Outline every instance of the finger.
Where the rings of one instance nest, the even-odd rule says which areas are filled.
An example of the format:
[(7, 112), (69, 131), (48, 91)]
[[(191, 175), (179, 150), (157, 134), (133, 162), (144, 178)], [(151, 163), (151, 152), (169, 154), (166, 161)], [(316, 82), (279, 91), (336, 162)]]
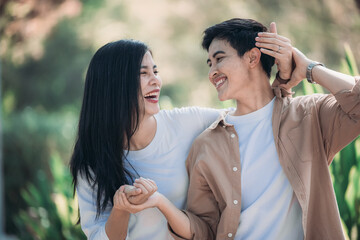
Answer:
[(144, 185), (140, 182), (136, 182), (135, 181), (134, 186), (141, 189), (143, 195), (144, 193), (144, 195), (148, 194), (148, 191)]
[(140, 188), (136, 188), (135, 186), (126, 185), (125, 189), (124, 190), (124, 194), (125, 192), (127, 196), (131, 196), (140, 194), (141, 193), (141, 189)]
[(117, 189), (121, 192), (123, 192), (126, 186), (127, 185), (123, 185), (119, 187), (121, 188)]
[(276, 22), (275, 24), (275, 22), (271, 22), (270, 25), (270, 33), (274, 33), (277, 34)]
[(134, 205), (129, 202), (126, 197), (124, 193), (122, 193), (121, 196), (121, 198), (125, 207), (127, 210), (128, 211), (132, 213), (135, 213), (140, 211), (141, 210), (138, 205)]
[(131, 210), (132, 205), (128, 200), (126, 197), (127, 196), (123, 193), (120, 193), (120, 196), (122, 204), (129, 210), (130, 208)]
[(149, 181), (154, 185), (156, 185), (155, 181), (151, 179), (147, 178), (148, 182)]
[(261, 38), (275, 38), (285, 42), (289, 42), (290, 44), (291, 40), (285, 37), (274, 33), (264, 32), (259, 32), (258, 35)]
[(278, 45), (274, 44), (265, 43), (261, 43), (257, 42), (256, 45), (257, 47), (269, 49), (273, 51), (281, 54), (281, 52), (280, 51), (284, 49), (284, 48)]
[(279, 82), (275, 79), (272, 84), (272, 85), (270, 86), (275, 87), (279, 85)]
[(151, 183), (146, 179), (144, 178), (139, 178), (141, 179), (137, 182), (139, 183), (139, 182), (145, 187), (148, 192), (152, 192), (153, 191), (153, 187)]
[(260, 48), (260, 51), (265, 54), (266, 54), (275, 58), (278, 58), (279, 54), (279, 53), (274, 51), (263, 48)]
[(287, 89), (290, 89), (297, 85), (295, 81), (294, 80), (290, 80), (288, 83), (284, 84), (280, 84), (279, 87)]
[(120, 208), (121, 208), (122, 205), (120, 193), (121, 193), (118, 189), (115, 193), (113, 200), (115, 202), (113, 203), (115, 207)]
[(269, 43), (279, 45), (285, 48), (286, 47), (291, 47), (291, 44), (289, 42), (281, 40), (282, 39), (272, 38), (257, 37), (255, 39), (257, 44), (258, 43)]
[(154, 181), (150, 181), (150, 179), (144, 179), (144, 180), (148, 185), (149, 188), (148, 189), (151, 193), (151, 194), (155, 192), (157, 189), (157, 187)]
[(141, 194), (142, 190), (140, 188), (136, 188), (140, 190), (138, 191), (141, 192), (137, 194), (125, 193), (125, 194), (127, 198), (128, 200), (129, 198), (129, 200), (138, 196), (139, 196), (143, 195)]
[(156, 192), (158, 188), (156, 183), (154, 183), (156, 182), (150, 179), (146, 179), (150, 181), (155, 189)]

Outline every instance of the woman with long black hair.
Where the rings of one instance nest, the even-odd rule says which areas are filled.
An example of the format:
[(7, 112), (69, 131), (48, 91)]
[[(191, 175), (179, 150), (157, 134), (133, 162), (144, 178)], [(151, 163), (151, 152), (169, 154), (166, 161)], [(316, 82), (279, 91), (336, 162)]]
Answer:
[(134, 214), (117, 207), (118, 203), (113, 199), (116, 191), (125, 191), (123, 185), (134, 185), (136, 188), (132, 198), (132, 203), (141, 203), (157, 190), (169, 199), (177, 208), (181, 209), (185, 207), (188, 182), (188, 178), (185, 166), (185, 161), (194, 138), (198, 135), (217, 118), (219, 110), (194, 107), (160, 111), (158, 103), (162, 82), (150, 50), (144, 43), (132, 40), (122, 40), (115, 42), (109, 43), (99, 49), (93, 57), (88, 68), (78, 129), (78, 134), (70, 164), (74, 185), (79, 201), (81, 227), (89, 239), (170, 239), (165, 218), (156, 208), (144, 210)]

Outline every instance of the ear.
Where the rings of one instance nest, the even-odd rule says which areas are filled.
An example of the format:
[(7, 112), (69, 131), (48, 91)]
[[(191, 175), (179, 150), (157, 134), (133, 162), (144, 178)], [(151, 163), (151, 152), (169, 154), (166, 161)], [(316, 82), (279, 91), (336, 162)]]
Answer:
[(260, 61), (261, 55), (261, 53), (259, 49), (255, 47), (251, 49), (248, 53), (249, 64), (250, 68), (253, 68), (257, 66)]

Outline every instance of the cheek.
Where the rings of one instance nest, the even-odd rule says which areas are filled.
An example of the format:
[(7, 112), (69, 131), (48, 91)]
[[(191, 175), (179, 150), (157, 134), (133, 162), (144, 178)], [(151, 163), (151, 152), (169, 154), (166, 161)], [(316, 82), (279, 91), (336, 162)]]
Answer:
[(141, 94), (144, 95), (145, 93), (145, 92), (147, 85), (148, 82), (146, 78), (145, 77), (141, 77), (143, 78), (140, 78), (140, 84)]

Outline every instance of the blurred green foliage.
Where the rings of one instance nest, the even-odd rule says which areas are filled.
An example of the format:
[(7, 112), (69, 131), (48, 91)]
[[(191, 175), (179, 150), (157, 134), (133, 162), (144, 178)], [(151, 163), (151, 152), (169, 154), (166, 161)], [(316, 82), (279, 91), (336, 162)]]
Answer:
[(41, 169), (37, 171), (35, 182), (28, 185), (25, 189), (21, 190), (21, 196), (27, 205), (26, 209), (20, 209), (19, 214), (14, 217), (14, 221), (18, 231), (18, 237), (25, 240), (39, 239), (52, 239), (57, 240), (68, 239), (70, 240), (85, 239), (85, 237), (81, 230), (80, 225), (74, 227), (74, 223), (78, 216), (78, 209), (76, 200), (73, 197), (73, 190), (69, 187), (73, 181), (67, 168), (63, 163), (59, 155), (54, 153), (50, 160), (51, 179), (46, 176), (45, 172)]
[[(123, 38), (132, 38), (144, 41), (151, 47), (163, 81), (161, 108), (170, 108), (188, 105), (198, 105), (223, 108), (236, 105), (231, 101), (219, 102), (215, 91), (207, 81), (206, 53), (200, 46), (202, 31), (208, 26), (233, 17), (254, 18), (267, 25), (272, 21), (277, 21), (278, 32), (290, 38), (294, 44), (312, 59), (324, 62), (332, 68), (346, 72), (356, 74), (356, 66), (350, 55), (342, 62), (343, 42), (347, 41), (355, 49), (360, 49), (360, 18), (353, 0), (336, 1), (312, 0), (307, 4), (298, 1), (232, 0), (227, 1), (213, 0), (186, 1), (162, 0), (147, 1), (139, 0), (126, 1), (108, 0), (104, 1), (90, 0), (49, 0), (40, 4), (31, 4), (32, 1), (7, 1), (0, 2), (0, 50), (2, 73), (2, 89), (3, 131), (6, 225), (6, 231), (23, 239), (80, 239), (84, 237), (76, 225), (76, 203), (72, 198), (72, 187), (67, 165), (73, 148), (82, 96), (86, 68), (93, 53), (105, 43)], [(336, 156), (332, 169), (335, 187), (341, 215), (348, 230), (353, 235), (359, 224), (359, 190), (356, 181), (359, 177), (359, 153), (353, 149), (360, 149), (358, 140)], [(316, 85), (301, 84), (295, 89), (298, 94), (323, 90)], [(76, 2), (80, 3), (80, 13), (76, 15), (70, 12), (79, 6)], [(360, 58), (360, 51), (355, 50), (353, 58)], [(349, 166), (343, 166), (339, 159), (346, 159)]]
[[(355, 240), (360, 238), (360, 136), (338, 153), (336, 155), (330, 167), (332, 173), (335, 192), (341, 217), (344, 224), (344, 228), (349, 238)], [(347, 43), (345, 46), (345, 58), (342, 62), (342, 72), (354, 76), (359, 74), (353, 53)], [(304, 83), (303, 88), (304, 94), (323, 93), (324, 89), (320, 86), (316, 84), (310, 84)]]

